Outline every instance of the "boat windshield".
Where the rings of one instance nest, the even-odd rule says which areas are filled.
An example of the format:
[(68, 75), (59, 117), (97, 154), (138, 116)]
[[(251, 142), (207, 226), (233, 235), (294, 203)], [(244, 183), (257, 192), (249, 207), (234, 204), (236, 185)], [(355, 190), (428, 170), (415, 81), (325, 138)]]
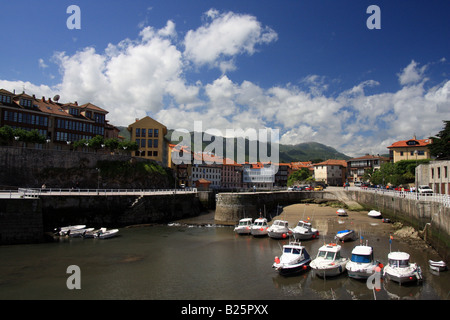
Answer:
[(296, 248), (284, 248), (284, 253), (300, 254), (301, 254), (301, 251), (303, 250)]
[(371, 261), (371, 257), (370, 255), (366, 255), (352, 254), (351, 259), (352, 262), (361, 263), (370, 263)]
[(395, 267), (404, 268), (409, 266), (409, 260), (405, 260), (389, 259), (389, 265), (393, 267)]
[(325, 259), (326, 260), (334, 260), (335, 256), (335, 252), (320, 250), (317, 257), (321, 257)]
[(239, 225), (242, 226), (246, 226), (251, 224), (252, 223), (248, 220), (246, 221), (240, 221)]
[(268, 224), (264, 221), (260, 221), (262, 222), (255, 222), (255, 225), (258, 226), (265, 226)]

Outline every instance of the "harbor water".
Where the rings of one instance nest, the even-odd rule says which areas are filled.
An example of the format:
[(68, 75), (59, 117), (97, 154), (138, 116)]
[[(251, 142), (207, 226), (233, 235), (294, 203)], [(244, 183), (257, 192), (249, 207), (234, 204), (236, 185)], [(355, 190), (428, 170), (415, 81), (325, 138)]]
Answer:
[[(275, 256), (281, 255), (281, 247), (289, 240), (275, 240), (268, 237), (239, 236), (234, 233), (232, 226), (200, 225), (176, 224), (121, 228), (119, 237), (108, 239), (65, 238), (55, 242), (38, 244), (4, 246), (0, 247), (0, 300), (15, 299), (87, 299), (218, 300), (317, 300), (326, 299), (349, 300), (389, 300), (393, 299), (448, 300), (450, 290), (450, 271), (436, 273), (429, 269), (427, 260), (437, 258), (423, 249), (399, 240), (393, 240), (392, 249), (410, 252), (412, 262), (416, 262), (422, 267), (423, 279), (422, 283), (402, 286), (390, 281), (382, 281), (380, 291), (369, 290), (365, 281), (350, 279), (346, 273), (334, 278), (323, 279), (318, 277), (310, 270), (293, 277), (281, 277), (272, 267)], [(374, 248), (375, 258), (386, 264), (390, 248), (388, 237), (368, 231), (363, 237)], [(332, 237), (322, 233), (318, 239), (306, 241), (302, 243), (313, 257), (317, 254), (318, 248)], [(80, 271), (80, 289), (69, 289), (67, 283), (71, 273), (67, 269), (72, 265), (78, 266)], [(342, 244), (342, 256), (350, 257), (352, 248), (360, 241), (350, 241)]]

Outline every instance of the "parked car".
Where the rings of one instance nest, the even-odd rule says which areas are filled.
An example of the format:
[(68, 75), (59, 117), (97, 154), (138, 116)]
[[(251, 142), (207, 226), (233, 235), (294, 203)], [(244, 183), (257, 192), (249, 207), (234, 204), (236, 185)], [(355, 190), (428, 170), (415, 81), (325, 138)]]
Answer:
[(433, 194), (433, 190), (427, 185), (419, 185), (418, 190), (419, 193), (424, 194)]
[(312, 191), (315, 189), (311, 186), (307, 186), (303, 189), (306, 191)]
[(315, 191), (322, 191), (323, 189), (323, 187), (319, 185), (315, 187), (314, 190)]
[(399, 186), (394, 189), (396, 191), (410, 191), (409, 187), (407, 186)]

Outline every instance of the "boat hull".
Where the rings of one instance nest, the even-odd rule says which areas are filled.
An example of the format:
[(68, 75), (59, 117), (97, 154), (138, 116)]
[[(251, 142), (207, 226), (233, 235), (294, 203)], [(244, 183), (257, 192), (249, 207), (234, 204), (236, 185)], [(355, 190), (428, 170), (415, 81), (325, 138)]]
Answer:
[(289, 237), (289, 235), (293, 232), (287, 231), (268, 231), (268, 236), (275, 239), (285, 239)]
[(255, 236), (256, 237), (261, 237), (266, 236), (268, 235), (268, 231), (267, 228), (252, 228), (251, 231), (251, 235)]
[(303, 233), (299, 232), (293, 232), (294, 239), (297, 240), (307, 240), (314, 239), (318, 238), (318, 232)]
[(399, 283), (400, 285), (403, 284), (417, 282), (422, 280), (422, 276), (420, 268), (418, 268), (408, 271), (409, 272), (400, 273), (394, 268), (392, 268), (388, 266), (386, 266), (384, 270), (383, 275), (387, 280), (390, 280)]
[(321, 278), (331, 277), (335, 277), (345, 272), (346, 270), (345, 266), (347, 262), (346, 259), (345, 261), (337, 263), (332, 264), (326, 263), (318, 263), (314, 261), (311, 262), (310, 266), (312, 270), (313, 270), (315, 275)]
[(249, 227), (236, 227), (234, 230), (236, 234), (241, 235), (250, 235), (251, 233), (251, 231)]
[(303, 262), (297, 264), (291, 265), (274, 264), (273, 266), (278, 272), (281, 276), (291, 276), (299, 274), (305, 272), (310, 269), (309, 265), (312, 259), (308, 259), (308, 260), (301, 261)]

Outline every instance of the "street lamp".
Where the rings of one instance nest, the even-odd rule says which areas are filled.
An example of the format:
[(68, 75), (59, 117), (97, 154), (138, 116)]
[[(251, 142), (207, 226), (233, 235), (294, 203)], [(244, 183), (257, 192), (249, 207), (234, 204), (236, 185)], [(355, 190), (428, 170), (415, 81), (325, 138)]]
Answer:
[(415, 173), (415, 187), (416, 199), (418, 199), (418, 173), (417, 162), (418, 150), (415, 150), (414, 152), (416, 160)]

